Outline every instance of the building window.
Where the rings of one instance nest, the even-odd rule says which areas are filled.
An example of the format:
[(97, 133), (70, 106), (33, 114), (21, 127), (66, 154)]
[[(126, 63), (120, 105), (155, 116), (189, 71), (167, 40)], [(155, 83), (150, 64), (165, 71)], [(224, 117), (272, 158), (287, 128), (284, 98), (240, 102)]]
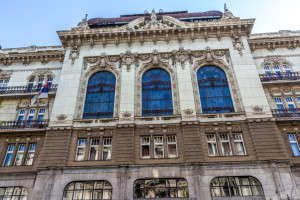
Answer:
[(291, 73), (291, 68), (287, 65), (284, 64), (283, 67), (286, 73)]
[(167, 142), (168, 158), (174, 158), (178, 157), (177, 147), (177, 143), (176, 136), (168, 136), (167, 138)]
[(150, 69), (143, 75), (142, 80), (142, 115), (145, 116), (171, 115), (173, 115), (172, 91), (171, 86), (171, 80), (170, 76), (167, 71), (161, 69), (155, 68), (157, 69)]
[(89, 160), (98, 160), (99, 143), (99, 139), (91, 139), (90, 146)]
[(103, 71), (95, 74), (89, 79), (87, 89), (83, 118), (85, 119), (92, 118), (109, 118), (113, 117), (114, 108), (115, 92), (116, 78), (111, 72)]
[(281, 98), (275, 98), (275, 100), (277, 107), (279, 110), (283, 110), (284, 108), (283, 102), (282, 102)]
[(181, 178), (182, 179), (171, 178), (169, 179), (144, 179), (136, 180), (134, 183), (134, 199), (139, 199), (160, 198), (187, 198), (189, 197), (188, 188), (188, 184), (186, 180)]
[(37, 90), (41, 90), (43, 85), (44, 78), (38, 78), (37, 89)]
[(17, 120), (18, 121), (22, 121), (24, 119), (25, 113), (25, 109), (21, 109), (19, 112), (19, 114)]
[(229, 136), (228, 134), (220, 134), (219, 137), (220, 137), (220, 141), (222, 153), (223, 156), (231, 156), (232, 154), (231, 147), (230, 143)]
[(9, 82), (9, 79), (0, 79), (0, 91), (5, 91)]
[(264, 69), (266, 74), (269, 75), (271, 74), (271, 71), (269, 66), (265, 66)]
[(76, 159), (74, 160), (79, 161), (84, 160), (86, 146), (87, 140), (85, 139), (79, 139), (78, 142), (76, 154)]
[(51, 77), (49, 77), (47, 81), (48, 87), (49, 88), (51, 88), (53, 82), (53, 78)]
[(36, 144), (30, 144), (27, 155), (25, 163), (25, 165), (32, 165), (33, 163), (33, 159), (35, 154), (36, 148)]
[(295, 107), (292, 97), (287, 97), (286, 100), (287, 103), (289, 108), (292, 110), (296, 108)]
[(29, 112), (27, 119), (27, 123), (28, 125), (32, 124), (32, 122), (35, 116), (35, 109), (30, 109)]
[(31, 91), (33, 87), (34, 83), (34, 78), (31, 78), (29, 81), (27, 89), (29, 91)]
[(226, 76), (223, 70), (215, 66), (204, 66), (199, 69), (197, 73), (197, 77), (200, 97), (201, 101), (202, 111), (204, 113), (221, 113), (234, 112), (234, 109), (230, 93), (229, 87)]
[(164, 151), (163, 136), (155, 136), (154, 139), (154, 158), (164, 158)]
[(150, 158), (150, 137), (141, 137), (141, 158)]
[(9, 145), (8, 146), (7, 151), (4, 161), (3, 166), (10, 166), (12, 160), (13, 152), (14, 154), (15, 145), (13, 144)]
[(274, 66), (275, 73), (276, 73), (278, 77), (282, 77), (280, 67), (277, 65)]
[(244, 144), (243, 138), (241, 133), (234, 133), (233, 135), (232, 133), (234, 142), (235, 150), (237, 155), (246, 155), (246, 152)]
[(45, 109), (39, 109), (39, 111), (37, 119), (38, 121), (42, 121), (44, 117), (45, 111)]
[(300, 107), (300, 97), (297, 97), (296, 96), (297, 100), (298, 107)]
[(20, 144), (18, 150), (15, 160), (14, 166), (15, 165), (17, 165), (18, 166), (22, 164), (22, 161), (24, 154), (26, 146), (25, 144)]
[(300, 152), (298, 143), (296, 137), (296, 135), (294, 134), (288, 134), (288, 138), (294, 154), (294, 156), (300, 156)]
[(0, 199), (10, 200), (20, 199), (21, 200), (26, 200), (28, 196), (28, 194), (27, 190), (23, 187), (0, 187)]
[(108, 181), (100, 180), (98, 181), (92, 181), (72, 182), (70, 183), (65, 187), (63, 195), (63, 200), (97, 200), (108, 200), (112, 199), (112, 186)]
[(112, 152), (112, 138), (104, 138), (103, 141), (102, 159), (105, 160), (111, 160)]
[(218, 156), (218, 151), (216, 139), (216, 135), (214, 134), (207, 134), (206, 137), (208, 149), (208, 155), (211, 156)]
[[(246, 155), (246, 151), (243, 139), (242, 133), (231, 133), (231, 137), (230, 134), (226, 133), (220, 133), (218, 134), (206, 134), (207, 145), (208, 151), (208, 156), (219, 156), (218, 149), (218, 145), (221, 150), (220, 151), (220, 155), (225, 156), (242, 155)], [(232, 147), (230, 146), (234, 145), (235, 152), (233, 155)]]
[(256, 178), (252, 177), (217, 177), (212, 180), (210, 184), (210, 188), (211, 196), (214, 197), (219, 197), (238, 196), (264, 196), (263, 188), (262, 187), (260, 183)]

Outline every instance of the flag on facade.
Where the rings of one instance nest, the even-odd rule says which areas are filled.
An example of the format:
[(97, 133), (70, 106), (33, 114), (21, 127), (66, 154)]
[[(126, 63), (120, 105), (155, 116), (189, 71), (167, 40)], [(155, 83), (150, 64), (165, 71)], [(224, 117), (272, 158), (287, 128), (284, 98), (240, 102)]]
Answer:
[(37, 97), (40, 98), (48, 98), (48, 82), (42, 89), (39, 96)]
[(40, 92), (37, 93), (31, 100), (30, 108), (31, 107), (32, 107), (38, 98), (48, 98), (48, 83), (44, 86), (43, 87)]

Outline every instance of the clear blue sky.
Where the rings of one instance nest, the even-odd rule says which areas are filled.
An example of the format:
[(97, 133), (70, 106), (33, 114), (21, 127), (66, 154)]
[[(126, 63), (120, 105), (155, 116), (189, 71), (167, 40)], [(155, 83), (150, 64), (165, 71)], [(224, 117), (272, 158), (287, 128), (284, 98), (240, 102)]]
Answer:
[(154, 8), (157, 12), (160, 8), (164, 11), (172, 11), (187, 10), (190, 12), (200, 12), (212, 10), (219, 10), (223, 12), (223, 6), (226, 1), (228, 9), (235, 15), (244, 18), (257, 18), (252, 33), (271, 32), (282, 30), (300, 30), (300, 0), (113, 0), (16, 0), (0, 0), (0, 17), (1, 21), (0, 36), (0, 45), (4, 48), (9, 48), (26, 47), (30, 45), (47, 46), (61, 45), (58, 37), (55, 31), (62, 30), (68, 30), (72, 27), (75, 27), (80, 20), (88, 13), (88, 19), (98, 17), (117, 17), (121, 14), (131, 14), (142, 13), (146, 10), (150, 11)]

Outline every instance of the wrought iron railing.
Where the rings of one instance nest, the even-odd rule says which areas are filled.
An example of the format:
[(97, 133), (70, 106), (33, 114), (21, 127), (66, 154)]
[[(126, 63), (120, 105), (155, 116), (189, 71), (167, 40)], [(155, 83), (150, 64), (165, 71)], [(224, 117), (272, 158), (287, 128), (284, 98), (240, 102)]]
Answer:
[[(36, 93), (40, 91), (41, 91), (41, 87), (36, 85), (37, 86), (16, 86), (4, 87), (0, 87), (0, 95), (3, 94), (23, 94)], [(58, 85), (57, 84), (53, 84), (48, 88), (48, 92), (56, 92), (57, 90)]]
[(40, 129), (48, 127), (49, 121), (48, 119), (44, 120), (31, 120), (13, 121), (2, 121), (2, 123), (0, 127), (0, 129)]
[(284, 73), (276, 74), (277, 73), (261, 74), (259, 75), (261, 80), (261, 82), (278, 81), (287, 81), (296, 80), (300, 80), (300, 72), (286, 72), (288, 73)]
[(285, 119), (300, 118), (300, 108), (292, 108), (288, 109), (272, 109), (271, 112), (272, 110), (272, 115), (276, 118), (281, 119)]

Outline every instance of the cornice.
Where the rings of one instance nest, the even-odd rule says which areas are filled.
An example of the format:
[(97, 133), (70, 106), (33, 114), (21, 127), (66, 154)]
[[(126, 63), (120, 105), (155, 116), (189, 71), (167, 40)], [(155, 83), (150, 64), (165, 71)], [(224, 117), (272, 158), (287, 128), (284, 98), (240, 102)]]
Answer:
[(298, 47), (300, 47), (300, 35), (298, 36), (284, 36), (264, 37), (252, 38), (248, 39), (248, 42), (250, 47), (252, 51), (254, 51), (258, 49), (266, 49), (270, 51), (274, 51), (277, 48), (287, 48), (291, 50), (293, 50)]
[(60, 49), (49, 50), (51, 49), (40, 50), (34, 46), (27, 47), (27, 51), (24, 51), (24, 48), (16, 49), (8, 50), (10, 49), (5, 49), (1, 51), (0, 52), (0, 64), (4, 64), (6, 66), (10, 65), (14, 63), (24, 63), (22, 64), (27, 65), (33, 62), (41, 62), (42, 64), (46, 64), (50, 61), (56, 61), (63, 62), (65, 51), (61, 46)]
[(138, 43), (151, 42), (155, 43), (159, 41), (168, 42), (171, 40), (175, 40), (180, 41), (184, 39), (194, 40), (195, 39), (205, 39), (212, 38), (231, 37), (233, 38), (243, 36), (249, 36), (251, 32), (255, 19), (242, 19), (237, 18), (231, 19), (221, 19), (220, 21), (200, 22), (183, 22), (169, 16), (166, 16), (162, 22), (154, 22), (157, 24), (150, 24), (139, 18), (122, 27), (112, 28), (101, 28), (89, 29), (91, 28), (76, 29), (65, 31), (57, 31), (58, 34), (63, 46), (71, 46), (92, 45), (99, 44), (104, 46), (108, 44), (113, 44), (128, 43), (129, 46), (132, 43)]

